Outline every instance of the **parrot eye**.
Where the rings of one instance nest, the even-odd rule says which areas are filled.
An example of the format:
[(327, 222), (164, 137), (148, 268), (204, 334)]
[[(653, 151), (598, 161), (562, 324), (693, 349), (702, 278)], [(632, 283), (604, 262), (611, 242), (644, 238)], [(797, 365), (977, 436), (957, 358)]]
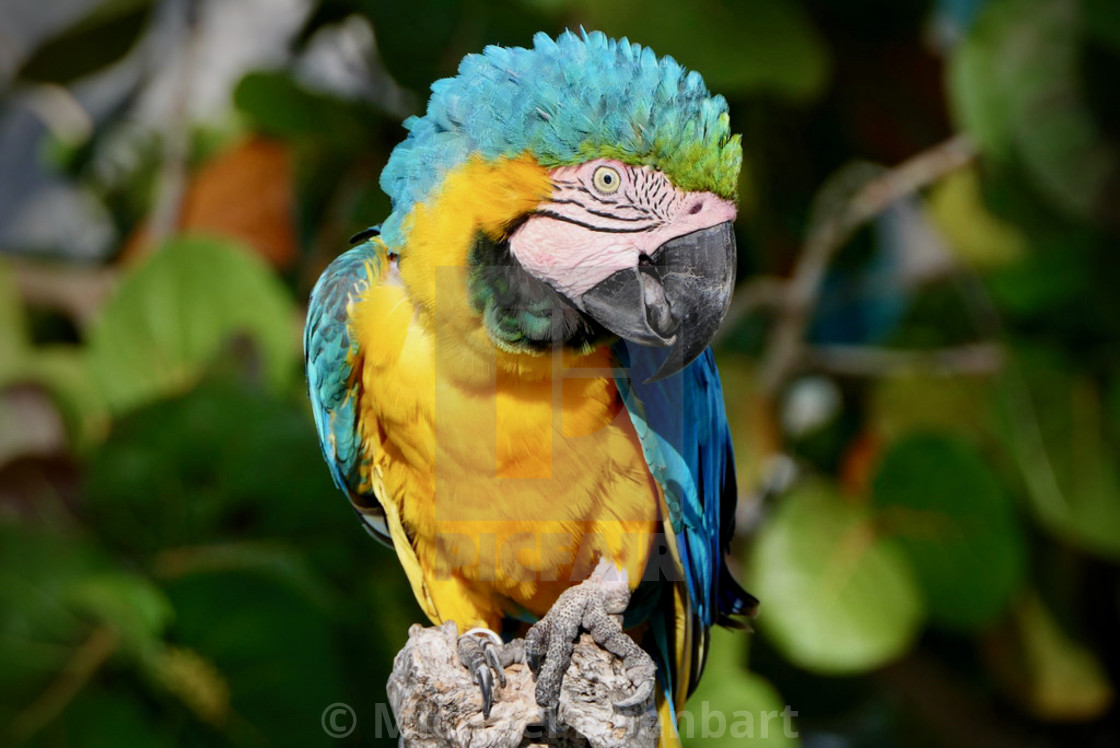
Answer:
[(608, 166), (600, 166), (595, 171), (592, 179), (594, 187), (600, 192), (604, 194), (611, 194), (617, 192), (621, 184), (621, 178), (617, 170)]

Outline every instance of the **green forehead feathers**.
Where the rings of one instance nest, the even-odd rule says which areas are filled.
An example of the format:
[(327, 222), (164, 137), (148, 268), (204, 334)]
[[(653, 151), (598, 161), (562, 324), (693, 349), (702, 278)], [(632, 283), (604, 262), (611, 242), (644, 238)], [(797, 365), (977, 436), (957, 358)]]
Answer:
[(566, 31), (555, 40), (543, 33), (535, 35), (533, 49), (492, 47), (463, 58), (457, 76), (434, 82), (426, 115), (407, 119), (408, 138), (395, 148), (381, 176), (381, 186), (393, 201), (393, 212), (383, 227), (383, 237), (390, 246), (401, 246), (400, 224), (416, 202), (425, 200), (448, 171), (476, 154), (488, 159), (531, 153), (546, 167), (570, 165), (601, 157), (657, 168), (684, 190), (709, 191), (734, 200), (742, 156), (739, 135), (731, 135), (724, 97), (710, 94), (698, 72), (688, 72), (671, 57), (658, 58), (651, 50), (625, 40), (611, 40), (599, 31), (577, 35)]

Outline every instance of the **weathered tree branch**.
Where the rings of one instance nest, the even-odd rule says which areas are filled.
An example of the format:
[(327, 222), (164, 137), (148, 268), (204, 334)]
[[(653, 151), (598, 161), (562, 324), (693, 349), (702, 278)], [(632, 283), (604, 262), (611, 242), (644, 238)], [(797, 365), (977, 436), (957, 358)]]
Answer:
[[(848, 241), (858, 228), (898, 200), (965, 166), (975, 158), (976, 150), (965, 136), (957, 136), (916, 156), (896, 167), (865, 178), (862, 183), (848, 199), (836, 200), (827, 188), (822, 192), (803, 251), (797, 262), (778, 318), (772, 331), (767, 355), (762, 368), (761, 384), (764, 391), (772, 393), (784, 382), (798, 360), (806, 327), (809, 323), (822, 280), (833, 256)], [(846, 187), (842, 182), (835, 190)]]
[(815, 370), (855, 377), (873, 377), (909, 371), (929, 372), (946, 375), (979, 375), (994, 374), (1002, 368), (1006, 356), (1002, 346), (992, 343), (978, 343), (955, 347), (926, 350), (898, 350), (861, 346), (819, 346), (805, 347), (802, 354), (803, 365)]
[(544, 715), (536, 699), (536, 682), (527, 665), (517, 663), (505, 669), (506, 686), (495, 689), (495, 700), (489, 720), (483, 719), (480, 689), (457, 657), (458, 630), (452, 621), (441, 626), (425, 628), (415, 624), (410, 630), (408, 643), (397, 656), (386, 688), (404, 747), (414, 748), (519, 748), (531, 746), (548, 746), (608, 748), (655, 746), (658, 734), (658, 719), (652, 696), (636, 707), (618, 708), (613, 705), (629, 696), (634, 687), (621, 659), (600, 648), (588, 633), (582, 634), (574, 647), (571, 661), (563, 680), (556, 728), (551, 736), (545, 734)]
[(813, 312), (821, 284), (831, 260), (861, 226), (881, 213), (892, 204), (972, 162), (976, 155), (975, 148), (965, 136), (956, 136), (890, 169), (864, 164), (856, 164), (840, 172), (822, 189), (816, 204), (805, 244), (788, 282), (764, 276), (747, 283), (739, 291), (724, 328), (731, 328), (736, 320), (761, 307), (775, 308), (777, 312), (762, 366), (760, 382), (764, 393), (773, 394), (797, 367), (812, 359), (804, 353), (804, 334)]

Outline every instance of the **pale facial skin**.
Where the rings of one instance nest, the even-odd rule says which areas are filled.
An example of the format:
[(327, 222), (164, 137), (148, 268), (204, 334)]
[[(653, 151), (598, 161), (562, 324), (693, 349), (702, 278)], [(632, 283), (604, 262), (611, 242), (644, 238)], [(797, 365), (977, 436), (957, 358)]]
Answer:
[(531, 275), (542, 279), (578, 306), (582, 295), (618, 270), (637, 267), (642, 256), (650, 257), (668, 240), (736, 219), (735, 204), (710, 192), (687, 192), (679, 189), (662, 173), (647, 166), (631, 166), (612, 159), (596, 159), (580, 165), (555, 168), (551, 173), (553, 192), (509, 238), (510, 252)]

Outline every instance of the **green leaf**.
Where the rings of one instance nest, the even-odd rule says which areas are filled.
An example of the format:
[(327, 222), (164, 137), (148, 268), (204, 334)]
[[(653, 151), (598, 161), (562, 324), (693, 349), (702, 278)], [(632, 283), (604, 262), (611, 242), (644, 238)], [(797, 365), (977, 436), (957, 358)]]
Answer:
[(1113, 703), (1115, 692), (1097, 656), (1063, 630), (1055, 616), (1036, 593), (1025, 595), (1014, 608), (1013, 615), (1005, 626), (993, 632), (987, 647), (989, 658), (999, 679), (1012, 697), (1040, 719), (1059, 721), (1088, 721), (1100, 717)]
[(234, 92), (234, 103), (239, 110), (248, 116), (257, 130), (274, 136), (295, 140), (304, 139), (325, 140), (349, 150), (360, 148), (378, 131), (371, 126), (370, 117), (376, 118), (372, 111), (359, 105), (307, 90), (296, 83), (289, 74), (281, 72), (255, 72), (247, 75), (239, 82)]
[(1085, 29), (1092, 38), (1109, 47), (1114, 51), (1120, 52), (1120, 14), (1113, 0), (1083, 0)]
[[(160, 647), (160, 638), (172, 612), (163, 593), (148, 580), (119, 568), (107, 556), (79, 538), (61, 536), (24, 526), (0, 524), (0, 663), (0, 715), (10, 704), (21, 713), (16, 732), (34, 732), (75, 694), (51, 689), (61, 680), (73, 680), (65, 688), (79, 686), (101, 666), (101, 658), (123, 653), (130, 664), (141, 664)], [(101, 652), (91, 656), (90, 644)]]
[(302, 404), (266, 394), (243, 383), (209, 379), (183, 397), (164, 400), (139, 408), (117, 420), (107, 441), (91, 455), (88, 474), (87, 513), (103, 541), (129, 553), (152, 554), (166, 548), (205, 545), (254, 537), (293, 538), (312, 533), (354, 527), (344, 499), (332, 484), (323, 461), (311, 419)]
[(67, 606), (65, 600), (67, 588), (83, 575), (83, 569), (102, 570), (107, 568), (106, 561), (81, 542), (63, 543), (60, 539), (29, 528), (0, 523), (0, 660), (5, 664), (0, 670), (0, 703), (24, 704), (49, 683), (57, 670), (63, 666), (90, 629), (90, 624)]
[(279, 281), (258, 258), (231, 241), (191, 237), (170, 240), (144, 265), (127, 278), (93, 324), (90, 339), (91, 370), (112, 410), (118, 413), (172, 393), (184, 391), (194, 385), (219, 352), (237, 336), (245, 335), (255, 344), (266, 381), (278, 389), (292, 381), (298, 359), (295, 327), (296, 311)]
[(1003, 612), (1022, 583), (1025, 571), (1025, 539), (1010, 499), (974, 448), (966, 441), (949, 435), (914, 434), (895, 443), (882, 458), (872, 482), (873, 506), (879, 511), (881, 523), (909, 558), (926, 599), (926, 607), (934, 621), (954, 628), (973, 628), (988, 623)]
[(977, 377), (946, 377), (931, 372), (905, 372), (882, 378), (874, 382), (871, 397), (870, 419), (876, 432), (889, 442), (915, 431), (933, 430), (971, 436), (979, 436), (990, 433), (992, 428), (990, 406), (992, 395), (992, 384), (988, 379)]
[[(358, 0), (359, 5), (372, 22), (377, 34), (378, 47), (384, 64), (395, 80), (417, 91), (425, 92), (436, 79), (452, 73), (462, 53), (454, 50), (457, 35), (473, 24), (485, 21), (481, 13), (472, 18), (472, 24), (463, 24), (464, 0), (414, 0), (410, 2), (383, 2), (379, 0)], [(505, 13), (514, 12), (506, 4)]]
[(1118, 448), (1120, 429), (1109, 424), (1099, 386), (1087, 376), (1075, 376), (1050, 354), (1021, 350), (1018, 371), (1008, 375), (1017, 377), (1000, 390), (1001, 436), (1021, 471), (1025, 492), (1038, 519), (1049, 531), (1081, 548), (1115, 559), (1120, 559), (1120, 462)]
[(172, 549), (163, 552), (156, 560), (157, 571), (165, 576), (176, 577), (196, 572), (239, 571), (251, 572), (283, 582), (302, 593), (307, 600), (325, 609), (330, 609), (338, 602), (324, 581), (309, 564), (306, 558), (295, 545), (272, 541), (256, 541), (213, 544)]
[(799, 744), (797, 727), (794, 719), (797, 714), (766, 679), (746, 669), (744, 663), (749, 636), (746, 632), (729, 630), (718, 627), (710, 630), (711, 650), (703, 677), (695, 693), (691, 695), (685, 709), (679, 712), (678, 729), (684, 745), (702, 748), (736, 748), (749, 739), (751, 745), (794, 746)]
[(1083, 238), (1075, 235), (1068, 235), (1059, 239), (1035, 236), (1033, 248), (1020, 261), (996, 271), (987, 278), (993, 298), (1004, 312), (1023, 317), (1065, 314), (1089, 293), (1094, 281), (1090, 268), (1090, 249)]
[(90, 377), (85, 351), (78, 347), (69, 345), (33, 346), (28, 336), (26, 316), (12, 270), (7, 263), (0, 262), (0, 388), (11, 384), (32, 383), (40, 385), (47, 390), (65, 419), (70, 432), (79, 446), (87, 445), (106, 425), (106, 407), (99, 389)]
[(149, 580), (117, 571), (87, 575), (69, 587), (65, 600), (70, 607), (111, 627), (120, 637), (122, 647), (128, 652), (143, 657), (149, 656), (158, 650), (161, 634), (173, 615), (166, 597)]
[(60, 728), (66, 738), (55, 743), (73, 748), (171, 748), (179, 744), (175, 739), (174, 728), (146, 709), (143, 701), (126, 692), (114, 692), (90, 688), (87, 693), (82, 694), (67, 709), (62, 718)]
[(1120, 162), (1115, 145), (1107, 141), (1088, 104), (1080, 64), (1083, 25), (1079, 13), (1079, 4), (1068, 0), (992, 0), (982, 12), (969, 36), (957, 48), (950, 65), (950, 95), (959, 124), (976, 140), (987, 158), (1019, 161), (1036, 189), (1057, 207), (1076, 217), (1087, 218), (1099, 212), (1110, 180), (1115, 177)]
[(90, 375), (89, 361), (86, 350), (76, 346), (64, 345), (37, 348), (28, 363), (28, 370), (32, 379), (42, 384), (50, 394), (64, 417), (75, 445), (81, 448), (87, 447), (103, 435), (108, 428), (108, 408), (101, 390)]
[(147, 26), (153, 3), (149, 0), (107, 0), (98, 5), (87, 15), (61, 33), (40, 46), (18, 71), (17, 77), (33, 81), (65, 84), (101, 69), (123, 57), (133, 46)]
[(821, 93), (829, 73), (829, 58), (823, 41), (799, 3), (788, 0), (748, 0), (732, 3), (703, 0), (688, 3), (677, 0), (617, 0), (607, 3), (584, 1), (579, 3), (585, 24), (615, 37), (626, 36), (632, 41), (651, 47), (658, 55), (672, 55), (682, 64), (701, 73), (712, 92), (730, 95), (770, 93), (799, 101), (811, 100)]
[(1022, 258), (1028, 249), (1028, 240), (1017, 226), (1000, 218), (989, 211), (981, 193), (980, 176), (974, 167), (947, 176), (932, 188), (928, 201), (928, 209), (938, 228), (948, 241), (955, 257), (968, 266), (981, 270), (1004, 266)]
[(904, 554), (893, 540), (877, 536), (867, 509), (848, 503), (830, 486), (820, 482), (804, 485), (787, 496), (761, 530), (749, 556), (749, 587), (762, 601), (758, 622), (762, 631), (789, 660), (806, 669), (831, 674), (857, 673), (877, 667), (901, 655), (911, 645), (923, 619), (921, 594)]
[[(182, 655), (157, 664), (152, 676), (179, 693), (194, 692), (199, 704), (228, 698), (229, 719), (219, 726), (227, 743), (288, 746), (317, 745), (324, 741), (320, 718), (325, 707), (336, 702), (351, 700), (361, 717), (364, 705), (347, 697), (342, 681), (341, 659), (327, 615), (285, 581), (248, 571), (196, 572), (173, 580), (166, 587), (177, 613), (171, 633), (173, 640), (191, 654), (185, 668)], [(219, 742), (206, 724), (193, 725), (202, 745)], [(365, 684), (371, 689), (364, 698), (372, 702), (381, 685)], [(218, 717), (221, 711), (212, 708), (211, 717)]]

